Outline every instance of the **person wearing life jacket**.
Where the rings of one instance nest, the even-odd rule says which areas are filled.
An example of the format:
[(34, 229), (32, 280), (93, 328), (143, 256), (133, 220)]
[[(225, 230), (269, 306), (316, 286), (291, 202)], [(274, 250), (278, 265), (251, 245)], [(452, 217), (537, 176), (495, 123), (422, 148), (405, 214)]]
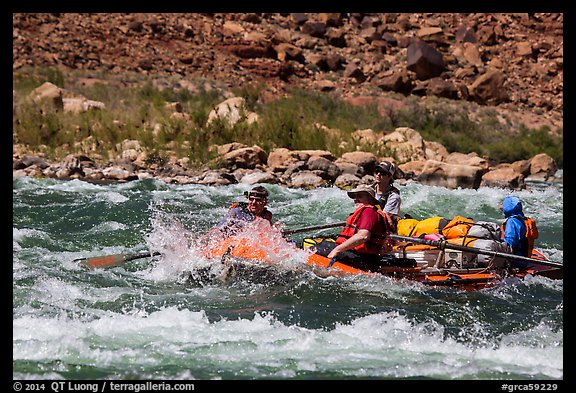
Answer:
[[(524, 216), (522, 204), (521, 200), (515, 196), (507, 196), (499, 206), (505, 217), (501, 226), (502, 236), (503, 240), (510, 246), (513, 254), (526, 257), (531, 257), (532, 250), (534, 245), (534, 241), (538, 235), (534, 220)], [(522, 268), (528, 265), (527, 261), (514, 260), (511, 266), (515, 268)], [(526, 225), (530, 223), (530, 228)]]
[(394, 179), (394, 175), (396, 171), (395, 165), (388, 161), (382, 161), (375, 167), (374, 174), (377, 182), (374, 185), (375, 195), (382, 210), (388, 213), (393, 217), (396, 225), (400, 217), (401, 203), (400, 191), (393, 185)]
[(392, 244), (387, 237), (393, 224), (391, 217), (378, 208), (374, 189), (367, 185), (361, 185), (354, 189), (349, 191), (347, 195), (355, 201), (355, 211), (350, 215), (335, 242), (331, 242), (329, 247), (323, 247), (321, 242), (316, 252), (331, 259), (363, 270), (376, 271), (381, 263), (381, 256), (391, 249)]
[(267, 220), (272, 226), (272, 221), (273, 215), (266, 207), (268, 200), (269, 193), (267, 189), (261, 186), (257, 186), (244, 193), (249, 202), (236, 202), (230, 207), (227, 213), (220, 222), (217, 227), (228, 234), (232, 233), (243, 227), (246, 223), (251, 222), (257, 219), (262, 219)]

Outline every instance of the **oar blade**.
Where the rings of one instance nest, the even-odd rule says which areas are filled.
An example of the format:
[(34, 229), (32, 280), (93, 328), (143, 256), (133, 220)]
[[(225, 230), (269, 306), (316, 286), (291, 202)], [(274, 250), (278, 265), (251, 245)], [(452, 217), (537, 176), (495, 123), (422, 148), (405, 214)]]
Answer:
[(99, 268), (108, 268), (120, 266), (124, 265), (127, 262), (138, 259), (143, 258), (159, 255), (160, 253), (156, 252), (152, 254), (151, 253), (135, 254), (114, 254), (89, 258), (85, 258), (75, 259), (74, 261), (79, 263), (81, 266), (91, 270)]
[(545, 277), (552, 279), (559, 280), (563, 279), (563, 267), (559, 267), (561, 268), (557, 268), (545, 270), (540, 270), (536, 271), (532, 274)]
[(90, 270), (100, 268), (106, 268), (118, 266), (122, 265), (127, 262), (127, 261), (130, 256), (129, 254), (114, 254), (112, 255), (100, 256), (88, 258), (84, 258), (75, 260), (79, 263), (79, 265)]

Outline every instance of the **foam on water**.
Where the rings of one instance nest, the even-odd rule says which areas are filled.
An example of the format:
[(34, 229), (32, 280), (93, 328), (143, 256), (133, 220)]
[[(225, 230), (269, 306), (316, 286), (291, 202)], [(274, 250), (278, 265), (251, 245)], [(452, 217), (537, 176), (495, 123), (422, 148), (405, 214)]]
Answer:
[(37, 244), (39, 240), (44, 243), (52, 241), (48, 232), (42, 230), (29, 228), (24, 228), (20, 229), (13, 226), (13, 238), (12, 242), (13, 246), (13, 250), (22, 250), (23, 246), (26, 247), (27, 244)]
[[(209, 364), (218, 363), (223, 370), (241, 362), (245, 367), (252, 367), (254, 375), (268, 376), (268, 368), (291, 370), (296, 373), (335, 370), (345, 375), (404, 378), (411, 377), (458, 378), (481, 373), (497, 373), (506, 372), (519, 375), (539, 375), (546, 378), (563, 378), (562, 332), (555, 332), (543, 323), (530, 330), (502, 336), (480, 346), (472, 346), (445, 336), (443, 327), (433, 321), (416, 322), (396, 312), (379, 313), (355, 319), (350, 324), (339, 324), (332, 330), (308, 329), (293, 325), (288, 326), (277, 320), (272, 312), (254, 314), (253, 318), (223, 319), (211, 322), (203, 311), (178, 310), (172, 306), (149, 314), (139, 310), (122, 314), (112, 313), (87, 321), (62, 315), (57, 318), (22, 316), (14, 320), (14, 360), (48, 361), (55, 358), (74, 364), (97, 364), (102, 367), (122, 364), (125, 369), (136, 363), (159, 367), (166, 358), (174, 358), (174, 353), (179, 353), (181, 362), (191, 359)], [(89, 348), (97, 342), (100, 348), (97, 352)], [(210, 378), (215, 378), (218, 370), (213, 370)], [(538, 345), (531, 344), (535, 338), (539, 338)]]
[(91, 228), (86, 232), (90, 234), (101, 233), (107, 233), (119, 230), (126, 229), (127, 225), (125, 224), (113, 221), (109, 221), (98, 224), (97, 226)]
[(101, 200), (115, 204), (120, 204), (125, 202), (129, 200), (129, 198), (125, 196), (118, 192), (107, 192), (99, 195), (101, 195)]

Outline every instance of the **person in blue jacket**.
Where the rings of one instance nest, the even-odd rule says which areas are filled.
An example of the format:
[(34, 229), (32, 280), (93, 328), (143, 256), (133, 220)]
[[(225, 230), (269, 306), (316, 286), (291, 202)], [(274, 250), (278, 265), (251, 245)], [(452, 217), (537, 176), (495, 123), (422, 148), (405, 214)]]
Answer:
[[(525, 221), (528, 219), (524, 216), (522, 202), (517, 196), (507, 196), (503, 201), (499, 207), (505, 216), (505, 220), (502, 224), (502, 235), (503, 239), (510, 247), (513, 254), (526, 257), (531, 257), (528, 254), (531, 250), (533, 243), (531, 245), (527, 235), (527, 227)], [(517, 268), (526, 267), (527, 263), (526, 261), (514, 260), (511, 266)]]

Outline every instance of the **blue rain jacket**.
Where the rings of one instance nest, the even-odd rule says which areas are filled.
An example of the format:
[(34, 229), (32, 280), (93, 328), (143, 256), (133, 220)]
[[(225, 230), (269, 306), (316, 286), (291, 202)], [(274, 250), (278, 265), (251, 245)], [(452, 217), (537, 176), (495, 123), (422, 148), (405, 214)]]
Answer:
[(504, 241), (511, 246), (514, 254), (524, 256), (527, 251), (526, 226), (524, 223), (524, 218), (522, 203), (519, 198), (512, 196), (507, 196), (502, 203), (502, 210), (506, 218), (507, 218), (504, 231)]

